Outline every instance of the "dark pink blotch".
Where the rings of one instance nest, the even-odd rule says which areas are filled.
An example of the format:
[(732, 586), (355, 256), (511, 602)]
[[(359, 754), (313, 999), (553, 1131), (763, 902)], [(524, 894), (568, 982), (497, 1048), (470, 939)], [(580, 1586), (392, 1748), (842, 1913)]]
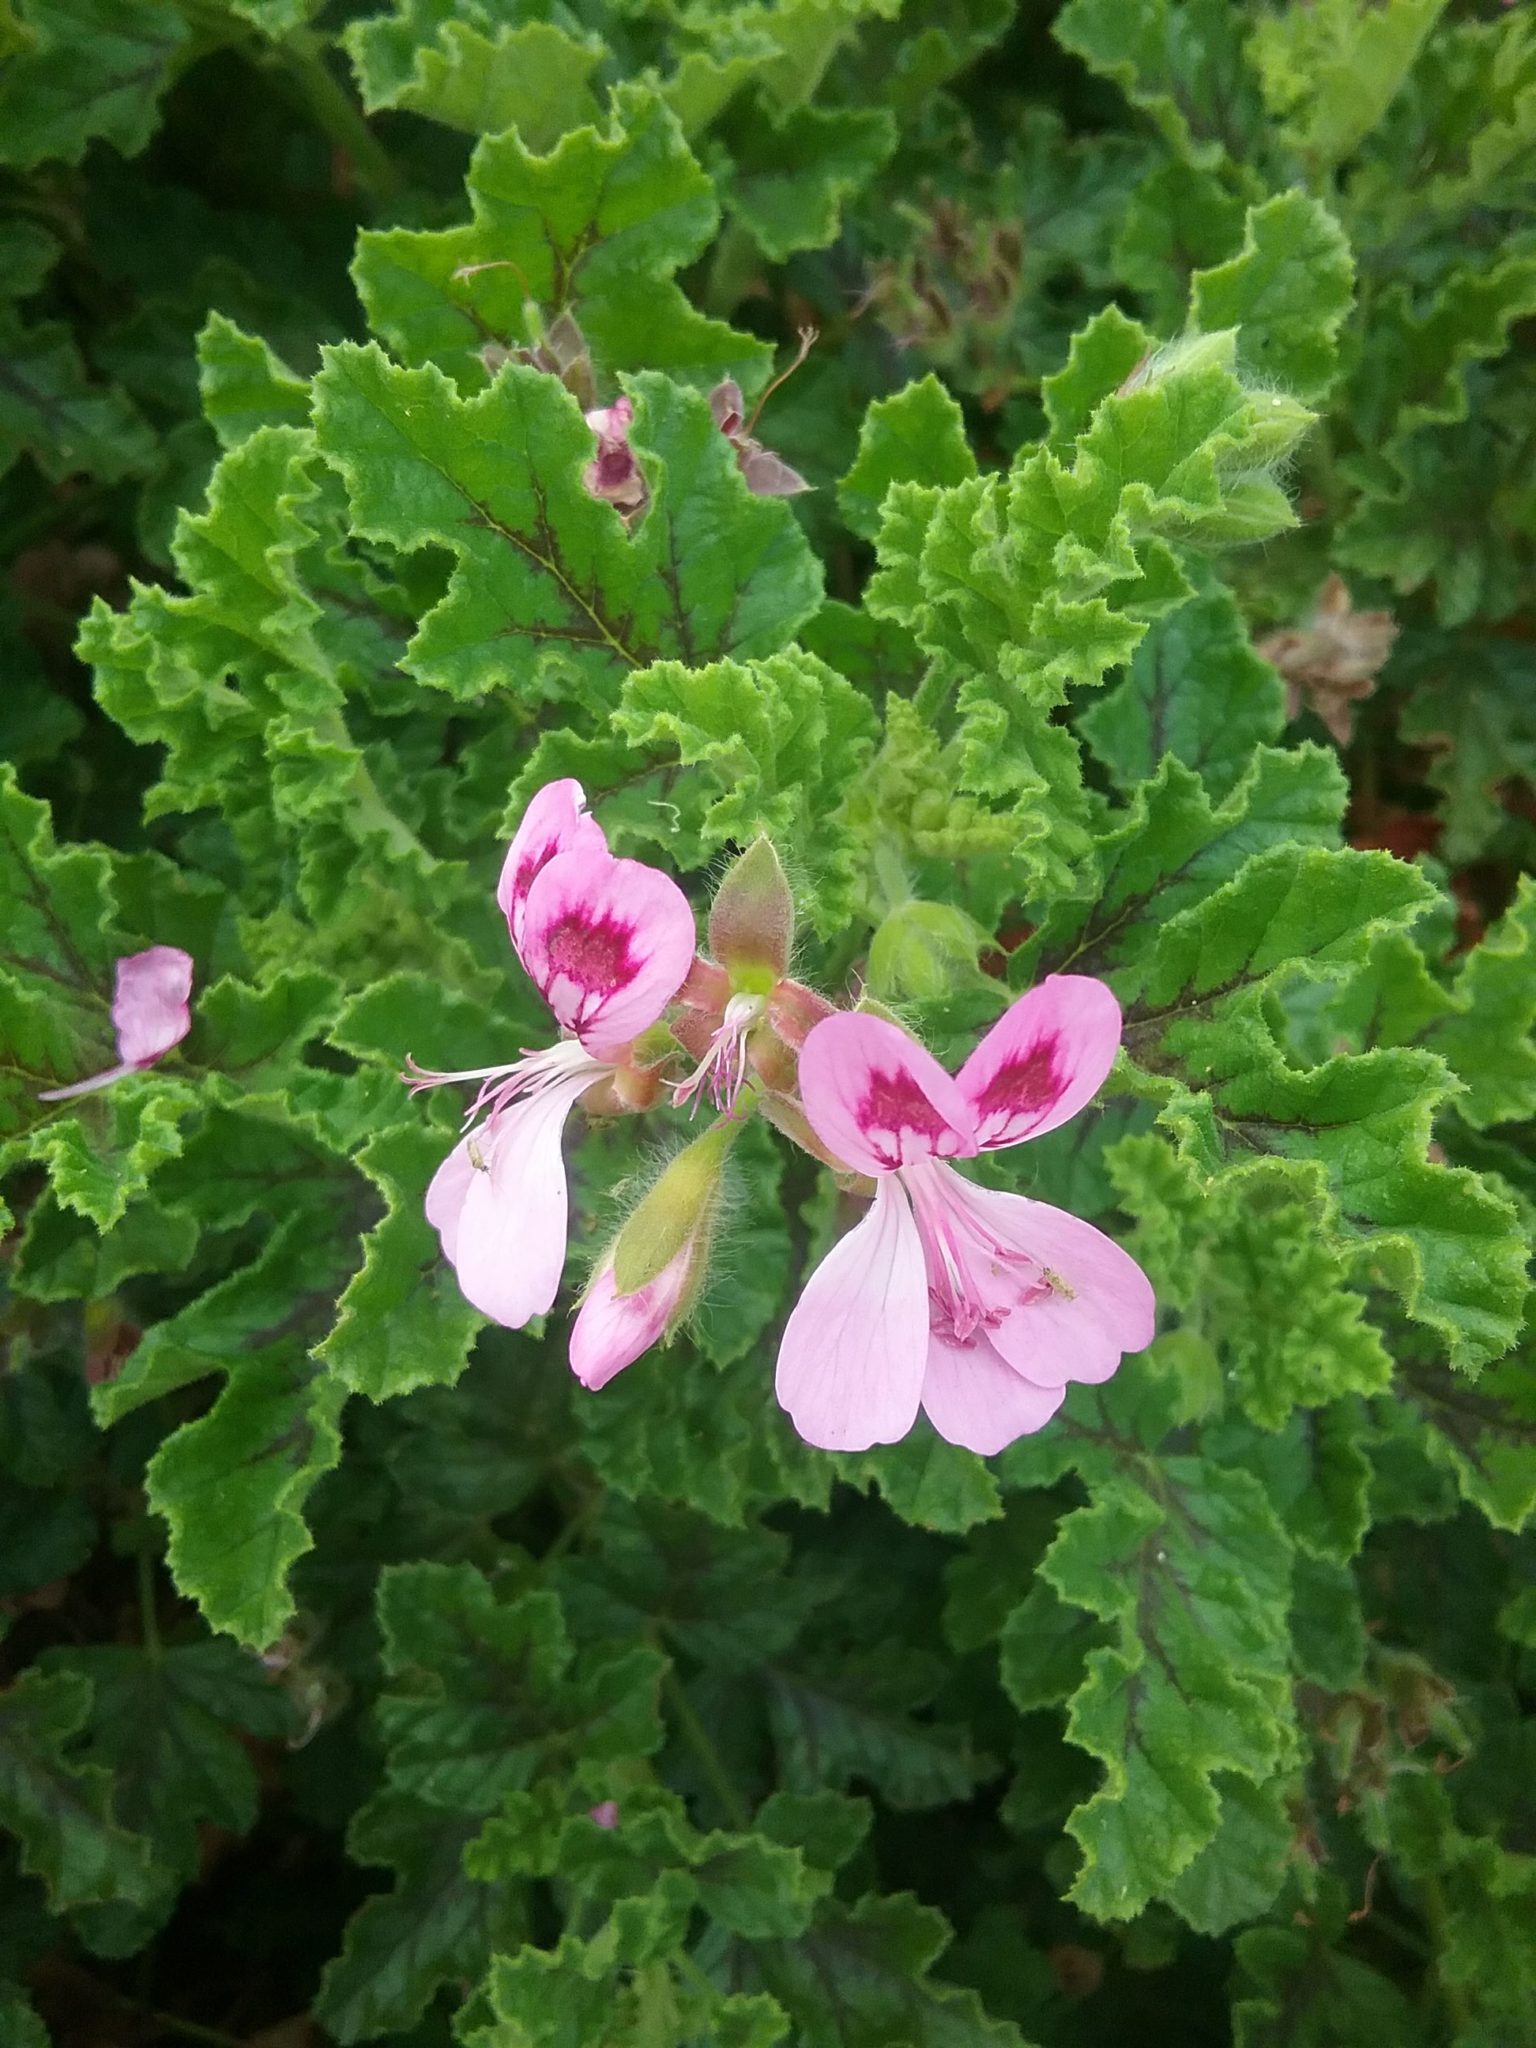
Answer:
[[(872, 1072), (856, 1118), (875, 1155), (891, 1169), (903, 1163), (902, 1133), (908, 1131), (928, 1141), (922, 1151), (937, 1153), (954, 1149), (954, 1134), (948, 1122), (929, 1100), (916, 1080), (903, 1070), (876, 1070)], [(881, 1146), (876, 1134), (884, 1134), (895, 1140), (893, 1147)]]
[(981, 1119), (996, 1115), (1011, 1117), (1033, 1115), (1050, 1105), (1062, 1091), (1055, 1060), (1058, 1041), (1052, 1037), (1037, 1041), (1025, 1051), (1012, 1057), (991, 1076), (974, 1105)]

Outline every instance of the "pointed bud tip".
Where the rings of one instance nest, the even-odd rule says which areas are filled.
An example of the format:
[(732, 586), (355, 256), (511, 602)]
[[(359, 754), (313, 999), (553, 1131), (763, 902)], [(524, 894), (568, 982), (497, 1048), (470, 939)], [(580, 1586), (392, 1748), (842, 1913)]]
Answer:
[(709, 943), (712, 954), (729, 970), (734, 984), (741, 975), (778, 979), (787, 971), (794, 938), (794, 905), (792, 892), (775, 848), (767, 836), (761, 836), (738, 857), (721, 882), (709, 914)]

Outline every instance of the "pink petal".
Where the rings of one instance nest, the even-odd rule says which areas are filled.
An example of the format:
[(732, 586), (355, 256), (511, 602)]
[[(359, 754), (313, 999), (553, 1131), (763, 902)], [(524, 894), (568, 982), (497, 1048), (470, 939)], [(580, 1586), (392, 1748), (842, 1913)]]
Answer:
[(975, 1151), (972, 1112), (956, 1084), (927, 1050), (892, 1022), (868, 1014), (843, 1012), (824, 1019), (809, 1032), (800, 1055), (799, 1078), (803, 1106), (817, 1135), (833, 1156), (852, 1168), (877, 1175), (924, 1157), (968, 1155)]
[(813, 488), (803, 477), (774, 452), (754, 442), (746, 445), (740, 452), (739, 466), (751, 493), (764, 496), (788, 496), (807, 492)]
[(993, 1346), (1009, 1365), (1040, 1387), (1062, 1386), (1071, 1381), (1101, 1383), (1115, 1372), (1123, 1355), (1143, 1350), (1155, 1334), (1155, 1299), (1150, 1282), (1134, 1259), (1115, 1242), (1088, 1223), (1050, 1205), (965, 1183), (966, 1206), (984, 1229), (1028, 1258), (1033, 1284), (1018, 1305), (987, 1331)]
[(734, 437), (740, 430), (744, 414), (744, 401), (739, 385), (733, 379), (725, 379), (708, 394), (711, 413), (718, 428), (729, 437)]
[(936, 1431), (948, 1441), (985, 1456), (997, 1453), (1020, 1436), (1036, 1432), (1050, 1420), (1065, 1399), (1065, 1387), (1036, 1386), (1005, 1363), (980, 1331), (965, 1345), (949, 1344), (936, 1333), (931, 1337), (921, 1403)]
[(470, 1139), (461, 1140), (445, 1158), (429, 1184), (425, 1200), (425, 1211), (428, 1223), (438, 1232), (444, 1255), (451, 1263), (455, 1260), (460, 1216), (476, 1171), (469, 1152)]
[(128, 1066), (147, 1067), (182, 1040), (190, 1029), (189, 1001), (193, 976), (193, 959), (180, 948), (161, 945), (118, 960), (112, 1013), (120, 1059)]
[(584, 416), (587, 425), (604, 445), (604, 452), (626, 446), (633, 419), (633, 402), (625, 395), (615, 400), (611, 407), (588, 410)]
[(861, 1450), (905, 1437), (917, 1415), (928, 1342), (927, 1292), (921, 1245), (905, 1192), (896, 1180), (880, 1179), (870, 1213), (832, 1248), (808, 1281), (786, 1325), (778, 1355), (776, 1393), (803, 1440), (827, 1450)]
[(1055, 974), (1018, 999), (987, 1034), (959, 1072), (959, 1085), (973, 1109), (981, 1149), (1003, 1148), (1054, 1129), (1074, 1116), (1095, 1094), (1111, 1068), (1120, 1039), (1122, 1012), (1109, 987), (1092, 977)]
[(527, 894), (536, 876), (553, 856), (568, 851), (607, 853), (607, 841), (600, 824), (586, 813), (586, 798), (580, 782), (572, 778), (564, 778), (545, 785), (532, 797), (507, 853), (497, 888), (497, 901), (507, 919), (514, 945), (520, 952)]
[(649, 1283), (628, 1296), (617, 1296), (611, 1264), (600, 1270), (576, 1318), (571, 1332), (569, 1358), (572, 1370), (584, 1386), (597, 1391), (662, 1338), (686, 1290), (694, 1249), (690, 1243)]
[[(568, 1207), (566, 1173), (561, 1147), (564, 1122), (574, 1101), (593, 1081), (589, 1070), (568, 1078), (514, 1104), (467, 1136), (461, 1147), (470, 1166), (469, 1183), (458, 1209), (456, 1229), (443, 1231), (445, 1253), (453, 1236), (451, 1256), (462, 1292), (472, 1305), (496, 1322), (514, 1330), (549, 1310), (559, 1289), (566, 1255)], [(450, 1176), (441, 1193), (445, 1208), (453, 1200), (454, 1182)]]
[(526, 901), (521, 953), (524, 965), (561, 1023), (590, 1047), (613, 1047), (632, 1039), (658, 1020), (686, 978), (694, 956), (696, 937), (692, 911), (673, 880), (640, 862), (583, 850), (558, 854), (538, 873)]
[(127, 1063), (121, 1063), (76, 1083), (54, 1089), (37, 1092), (37, 1099), (43, 1101), (62, 1101), (102, 1090), (140, 1069)]

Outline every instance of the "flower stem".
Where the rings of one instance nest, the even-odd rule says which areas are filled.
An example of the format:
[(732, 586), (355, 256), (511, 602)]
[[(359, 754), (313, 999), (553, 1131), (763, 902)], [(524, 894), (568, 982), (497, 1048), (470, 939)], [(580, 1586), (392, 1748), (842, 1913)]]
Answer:
[(362, 188), (375, 203), (385, 203), (397, 196), (402, 186), (396, 166), (368, 126), (364, 114), (327, 66), (320, 41), (309, 29), (297, 29), (273, 45), (276, 54), (317, 125), (348, 162)]
[(748, 1831), (752, 1822), (746, 1804), (731, 1779), (717, 1750), (692, 1706), (674, 1668), (669, 1663), (662, 1676), (662, 1692), (679, 1732), (692, 1752), (733, 1827), (740, 1832)]
[(155, 1561), (148, 1539), (148, 1529), (142, 1532), (136, 1553), (137, 1579), (142, 1641), (146, 1656), (151, 1664), (157, 1664), (161, 1659), (162, 1645), (156, 1608)]

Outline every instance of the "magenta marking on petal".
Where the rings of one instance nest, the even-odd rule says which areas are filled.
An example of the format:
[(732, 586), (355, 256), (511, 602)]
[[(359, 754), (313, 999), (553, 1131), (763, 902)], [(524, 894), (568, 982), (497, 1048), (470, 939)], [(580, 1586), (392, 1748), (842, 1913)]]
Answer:
[(975, 1103), (979, 1115), (1030, 1115), (1046, 1107), (1062, 1093), (1063, 1083), (1058, 1073), (1056, 1059), (1058, 1040), (1053, 1036), (1038, 1040), (1022, 1052), (1013, 1056), (990, 1077)]
[(584, 991), (583, 1016), (589, 1016), (591, 1009), (634, 979), (633, 929), (606, 917), (593, 921), (577, 912), (569, 912), (552, 925), (545, 940), (545, 951), (551, 971)]
[[(949, 1122), (929, 1100), (916, 1079), (903, 1069), (872, 1070), (856, 1114), (858, 1124), (876, 1156), (892, 1170), (903, 1164), (906, 1156), (901, 1136), (906, 1131), (923, 1140), (921, 1157), (953, 1149), (955, 1134)], [(882, 1145), (881, 1137), (894, 1141)]]

